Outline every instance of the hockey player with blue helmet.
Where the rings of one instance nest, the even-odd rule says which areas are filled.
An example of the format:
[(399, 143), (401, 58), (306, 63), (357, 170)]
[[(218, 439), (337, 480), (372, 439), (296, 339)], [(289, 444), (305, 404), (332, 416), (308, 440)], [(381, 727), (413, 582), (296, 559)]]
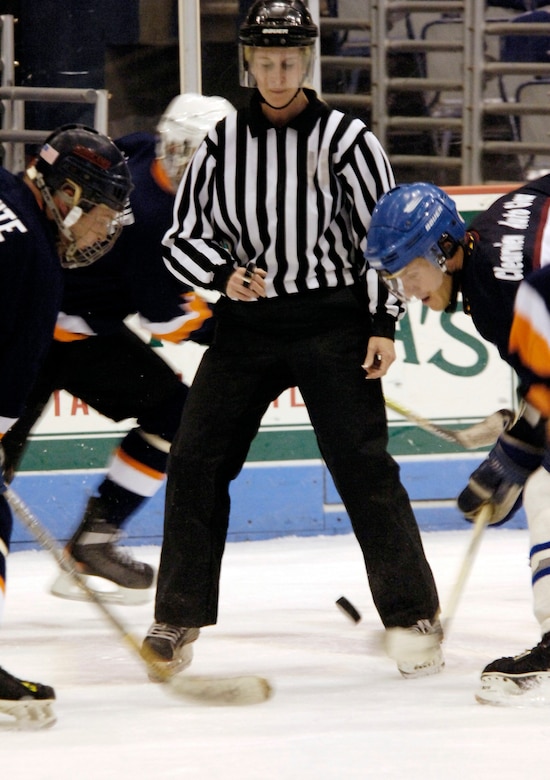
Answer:
[[(527, 303), (548, 295), (547, 270), (550, 266), (550, 245), (545, 238), (550, 227), (550, 174), (504, 194), (466, 228), (452, 199), (441, 189), (430, 183), (402, 184), (382, 196), (374, 208), (365, 257), (390, 289), (403, 300), (417, 299), (434, 311), (455, 311), (458, 293), (462, 293), (463, 307), (482, 336), (497, 347), (502, 358), (517, 372), (522, 403), (521, 414), (510, 429), (502, 433), (488, 456), (471, 475), (468, 484), (459, 495), (457, 504), (468, 520), (474, 520), (484, 504), (491, 507), (491, 523), (499, 524), (511, 519), (521, 504), (523, 493), (531, 543), (534, 607), (543, 637), (538, 646), (514, 658), (497, 659), (482, 671), (482, 686), (476, 698), (483, 703), (500, 704), (550, 703), (550, 569), (548, 562), (550, 527), (546, 511), (550, 468), (545, 443), (548, 408), (533, 400), (540, 397), (540, 373), (546, 354), (539, 349), (537, 370), (525, 358), (535, 359), (534, 343), (542, 345), (540, 334), (534, 335), (535, 324)], [(522, 309), (514, 322), (514, 308), (519, 298)], [(539, 315), (549, 304), (539, 304)], [(544, 326), (538, 316), (538, 328)]]
[(457, 285), (452, 284), (451, 277), (447, 272), (446, 262), (455, 254), (465, 237), (465, 225), (452, 200), (444, 191), (430, 184), (421, 182), (416, 184), (398, 186), (382, 196), (374, 209), (368, 235), (366, 258), (370, 266), (375, 269), (392, 292), (403, 300), (418, 297), (418, 288), (414, 282), (419, 268), (433, 281), (429, 287), (432, 297), (422, 299), (428, 306), (437, 310), (446, 309), (456, 304)]

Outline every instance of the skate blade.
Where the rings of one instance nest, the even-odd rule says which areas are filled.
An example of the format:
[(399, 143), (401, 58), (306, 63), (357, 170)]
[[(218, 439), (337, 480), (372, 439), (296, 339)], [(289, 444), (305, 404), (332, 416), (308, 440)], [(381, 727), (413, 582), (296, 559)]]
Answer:
[(445, 664), (442, 653), (439, 649), (434, 655), (427, 659), (421, 661), (413, 662), (402, 661), (398, 663), (398, 670), (404, 678), (408, 679), (424, 677), (437, 674), (443, 671)]
[(157, 660), (159, 657), (148, 648), (142, 648), (141, 654), (148, 664), (148, 676), (150, 681), (156, 683), (161, 683), (170, 682), (178, 674), (190, 666), (193, 658), (193, 649), (191, 643), (183, 646), (178, 652), (178, 657), (170, 661)]
[[(125, 588), (103, 578), (92, 575), (80, 574), (86, 587), (93, 591), (99, 600), (106, 604), (116, 604), (128, 606), (138, 606), (151, 602), (153, 595), (153, 588), (135, 589)], [(92, 601), (88, 595), (67, 572), (60, 572), (50, 589), (50, 593), (56, 597), (78, 601)]]
[(482, 675), (481, 682), (481, 687), (475, 694), (476, 701), (481, 704), (505, 707), (529, 707), (546, 706), (550, 704), (550, 674), (545, 672), (537, 674), (528, 674), (512, 678), (504, 675), (496, 674)]
[(53, 711), (52, 706), (53, 700), (22, 699), (17, 701), (4, 700), (0, 700), (0, 713), (12, 716), (15, 719), (14, 728), (20, 730), (38, 730), (52, 727), (56, 722), (57, 719)]

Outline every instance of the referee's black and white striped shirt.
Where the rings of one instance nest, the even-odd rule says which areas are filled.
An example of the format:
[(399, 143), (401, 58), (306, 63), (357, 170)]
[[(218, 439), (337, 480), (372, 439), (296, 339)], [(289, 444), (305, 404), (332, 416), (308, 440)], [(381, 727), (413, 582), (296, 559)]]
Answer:
[[(250, 261), (267, 270), (267, 298), (309, 290), (351, 285), (363, 271), (367, 232), (374, 206), (381, 195), (394, 185), (393, 172), (382, 147), (362, 121), (331, 109), (316, 97), (314, 92), (306, 90), (310, 105), (284, 128), (274, 128), (263, 115), (257, 94), (253, 97), (250, 107), (231, 114), (216, 127), (196, 151), (180, 185), (174, 209), (174, 222), (163, 241), (166, 266), (178, 279), (195, 287), (223, 291), (228, 278), (238, 265), (245, 265)], [(370, 271), (367, 278), (371, 313), (388, 314), (397, 320), (404, 310), (380, 285), (375, 271)]]

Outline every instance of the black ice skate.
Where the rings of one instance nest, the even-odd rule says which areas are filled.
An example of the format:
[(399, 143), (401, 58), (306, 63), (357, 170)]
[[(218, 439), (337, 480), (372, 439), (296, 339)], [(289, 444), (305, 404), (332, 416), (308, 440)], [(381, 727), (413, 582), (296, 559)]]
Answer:
[(398, 627), (387, 629), (386, 634), (386, 653), (396, 661), (399, 670), (404, 678), (414, 678), (436, 674), (444, 668), (444, 661), (441, 649), (441, 643), (443, 639), (443, 631), (439, 620), (422, 619), (409, 627)]
[[(154, 682), (161, 682), (183, 670), (189, 666), (193, 657), (193, 649), (191, 645), (198, 637), (200, 632), (200, 628), (187, 628), (156, 622), (151, 625), (143, 642), (142, 651), (143, 656), (150, 664), (149, 679)], [(155, 669), (158, 669), (158, 674), (155, 674)]]
[(57, 721), (52, 709), (52, 704), (55, 699), (55, 694), (53, 688), (39, 683), (21, 680), (15, 677), (0, 667), (0, 713), (15, 717), (15, 727), (22, 730), (27, 729), (37, 730), (50, 727)]
[[(83, 521), (67, 545), (67, 551), (73, 558), (80, 574), (86, 578), (86, 585), (106, 602), (138, 605), (149, 601), (152, 595), (151, 588), (154, 577), (154, 570), (148, 564), (136, 561), (116, 545), (122, 535), (120, 530), (98, 516), (99, 500), (92, 498), (89, 502)], [(68, 574), (61, 572), (50, 590), (56, 596), (78, 600), (87, 600), (87, 595)], [(119, 586), (114, 590), (96, 588), (88, 579), (92, 576)]]
[(481, 688), (476, 694), (476, 699), (479, 703), (506, 706), (546, 705), (550, 703), (550, 632), (544, 635), (540, 643), (532, 649), (514, 657), (505, 657), (494, 661), (485, 667), (481, 675)]

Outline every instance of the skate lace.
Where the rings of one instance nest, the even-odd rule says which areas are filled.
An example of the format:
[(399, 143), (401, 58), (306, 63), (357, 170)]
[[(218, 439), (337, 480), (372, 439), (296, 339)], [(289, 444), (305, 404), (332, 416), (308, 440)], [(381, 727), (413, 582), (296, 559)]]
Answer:
[(156, 623), (148, 630), (148, 637), (152, 637), (162, 639), (167, 641), (174, 647), (184, 638), (188, 631), (188, 628), (169, 625), (171, 624)]
[(546, 635), (541, 642), (531, 649), (528, 649), (514, 656), (501, 657), (485, 668), (489, 671), (508, 671), (509, 673), (524, 674), (532, 672), (545, 671), (550, 669), (550, 649)]
[(124, 533), (118, 530), (113, 533), (112, 540), (106, 543), (105, 546), (106, 553), (113, 561), (117, 562), (126, 567), (137, 571), (141, 571), (145, 568), (145, 564), (134, 559), (131, 554), (125, 552), (123, 548), (116, 545), (121, 539), (127, 537)]
[(428, 619), (420, 619), (413, 625), (408, 628), (412, 632), (427, 635), (435, 634), (436, 635), (442, 635), (442, 630), (440, 622), (437, 620), (433, 623)]

